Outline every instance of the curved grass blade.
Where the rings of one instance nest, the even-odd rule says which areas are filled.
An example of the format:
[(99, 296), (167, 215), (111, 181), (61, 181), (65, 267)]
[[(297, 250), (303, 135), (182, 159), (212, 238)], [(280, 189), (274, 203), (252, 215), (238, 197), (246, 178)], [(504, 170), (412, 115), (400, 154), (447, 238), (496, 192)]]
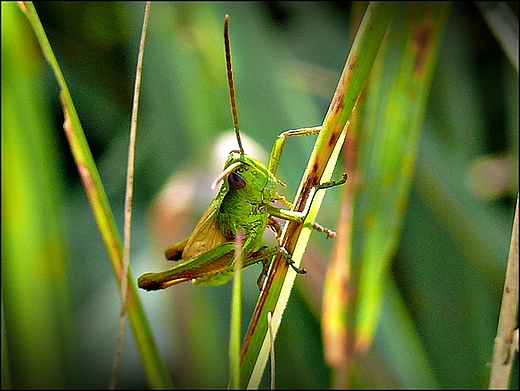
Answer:
[[(311, 195), (312, 189), (320, 183), (330, 180), (341, 145), (341, 141), (345, 134), (344, 130), (351, 115), (367, 78), (389, 23), (396, 8), (396, 4), (388, 3), (370, 3), (346, 63), (336, 91), (325, 119), (297, 194), (295, 210), (303, 210)], [(267, 312), (273, 312), (272, 327), (275, 336), (277, 331), (296, 276), (291, 270), (288, 274), (288, 265), (285, 258), (278, 256), (274, 261), (272, 269), (258, 302), (246, 337), (242, 354), (242, 387), (258, 387), (267, 360), (269, 351), (269, 335), (267, 325)], [(285, 227), (282, 237), (282, 244), (293, 256), (295, 267), (299, 266), (312, 229), (307, 223), (302, 227), (295, 224), (289, 224)], [(323, 197), (323, 192), (318, 192), (309, 209), (308, 222), (315, 218)]]
[[(24, 2), (23, 8), (34, 30), (43, 52), (55, 75), (61, 90), (61, 97), (65, 118), (64, 129), (100, 231), (112, 264), (116, 277), (121, 287), (121, 278), (123, 267), (122, 261), (123, 251), (121, 242), (111, 210), (98, 172), (84, 134), (66, 83), (35, 9), (31, 2)], [(142, 307), (131, 271), (129, 269), (127, 282), (129, 286), (127, 308), (137, 345), (141, 355), (150, 386), (156, 388), (172, 388), (172, 382), (165, 365), (160, 356)]]

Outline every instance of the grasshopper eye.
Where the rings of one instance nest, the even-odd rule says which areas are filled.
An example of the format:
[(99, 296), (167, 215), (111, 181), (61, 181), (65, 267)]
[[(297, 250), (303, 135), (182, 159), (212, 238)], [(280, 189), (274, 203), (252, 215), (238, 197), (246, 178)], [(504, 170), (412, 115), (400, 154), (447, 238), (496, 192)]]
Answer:
[(240, 189), (244, 188), (247, 184), (245, 179), (239, 174), (233, 171), (229, 174), (228, 179), (230, 186), (234, 189)]

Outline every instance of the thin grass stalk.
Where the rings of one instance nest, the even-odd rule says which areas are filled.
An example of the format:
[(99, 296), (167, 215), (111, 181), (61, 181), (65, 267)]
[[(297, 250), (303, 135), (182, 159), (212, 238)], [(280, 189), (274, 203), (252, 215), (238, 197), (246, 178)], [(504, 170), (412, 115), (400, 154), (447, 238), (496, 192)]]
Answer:
[(137, 127), (138, 111), (144, 51), (151, 2), (147, 2), (145, 7), (144, 18), (139, 49), (134, 90), (134, 94), (130, 135), (128, 158), (127, 178), (125, 200), (125, 222), (123, 262), (123, 268), (121, 276), (121, 300), (120, 319), (118, 337), (115, 357), (111, 381), (109, 387), (111, 389), (115, 389), (119, 371), (123, 341), (128, 290), (128, 273), (130, 262), (131, 234), (132, 210), (133, 189)]
[(491, 369), (489, 389), (506, 389), (510, 387), (511, 375), (516, 354), (518, 350), (518, 331), (517, 327), (518, 303), (518, 286), (519, 272), (518, 265), (519, 261), (518, 244), (519, 227), (518, 216), (518, 195), (517, 200), (511, 238), (509, 255), (508, 259), (501, 307)]
[(241, 230), (237, 233), (235, 241), (237, 246), (235, 252), (235, 261), (233, 281), (233, 288), (231, 308), (230, 337), (229, 353), (230, 359), (230, 382), (229, 389), (240, 389), (240, 354), (242, 314), (242, 267), (243, 255), (242, 250), (245, 237)]

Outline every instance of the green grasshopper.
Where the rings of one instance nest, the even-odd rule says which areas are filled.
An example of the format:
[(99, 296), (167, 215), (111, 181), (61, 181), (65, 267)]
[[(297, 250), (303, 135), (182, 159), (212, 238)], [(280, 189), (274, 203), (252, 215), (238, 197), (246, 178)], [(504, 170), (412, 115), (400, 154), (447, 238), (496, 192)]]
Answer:
[[(245, 154), (241, 141), (231, 61), (231, 53), (229, 39), (229, 15), (225, 16), (224, 35), (227, 71), (233, 119), (239, 150), (231, 151), (224, 166), (224, 170), (215, 181), (214, 187), (222, 180), (220, 189), (195, 228), (191, 236), (180, 242), (172, 245), (165, 250), (165, 255), (168, 260), (183, 260), (179, 264), (161, 272), (142, 274), (138, 280), (139, 287), (146, 290), (158, 290), (187, 281), (192, 281), (198, 284), (221, 285), (229, 281), (233, 276), (237, 245), (236, 235), (241, 231), (244, 241), (241, 245), (242, 268), (262, 262), (263, 268), (258, 280), (259, 289), (267, 273), (272, 257), (278, 253), (282, 253), (296, 272), (302, 274), (306, 273), (304, 269), (299, 269), (294, 266), (289, 253), (282, 247), (278, 246), (271, 248), (262, 245), (262, 235), (266, 228), (273, 229), (278, 240), (282, 229), (275, 218), (303, 223), (307, 212), (299, 212), (272, 206), (277, 200), (292, 209), (293, 205), (275, 191), (277, 185), (285, 186), (275, 175), (287, 137), (320, 133), (320, 127), (289, 130), (279, 135), (271, 153), (268, 166)], [(343, 174), (343, 179), (318, 185), (315, 190), (324, 189), (345, 183), (347, 174)], [(313, 228), (332, 237), (336, 234), (314, 222)]]

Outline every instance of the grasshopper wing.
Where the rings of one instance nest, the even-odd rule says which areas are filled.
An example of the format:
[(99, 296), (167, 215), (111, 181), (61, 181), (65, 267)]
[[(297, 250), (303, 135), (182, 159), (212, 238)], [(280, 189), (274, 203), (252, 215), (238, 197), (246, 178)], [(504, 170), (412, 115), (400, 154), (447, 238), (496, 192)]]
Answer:
[(179, 259), (186, 261), (198, 256), (224, 243), (234, 239), (232, 238), (226, 238), (219, 227), (216, 217), (221, 203), (219, 199), (215, 199), (210, 205), (199, 221), (192, 234), (189, 238), (179, 243), (173, 245), (168, 248), (165, 253), (167, 259)]

